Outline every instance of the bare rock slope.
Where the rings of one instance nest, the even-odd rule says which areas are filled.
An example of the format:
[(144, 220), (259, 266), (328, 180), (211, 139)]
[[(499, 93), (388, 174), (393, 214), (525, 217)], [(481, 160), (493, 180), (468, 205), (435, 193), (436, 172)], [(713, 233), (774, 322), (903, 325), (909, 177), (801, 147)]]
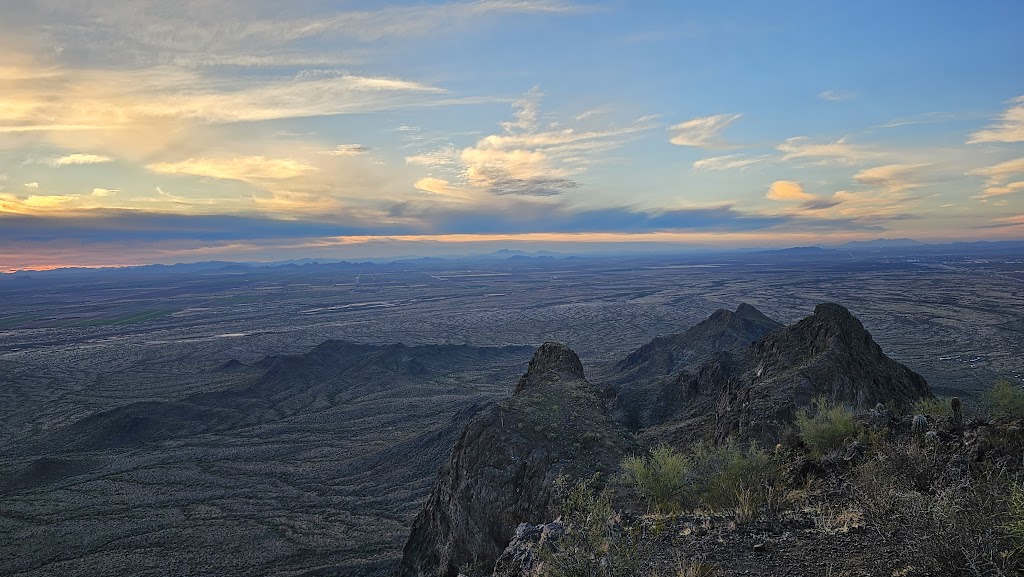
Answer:
[(424, 508), (416, 518), (405, 548), (400, 573), (404, 577), (435, 575), (450, 577), (469, 567), (490, 567), (512, 538), (515, 527), (523, 520), (538, 522), (550, 517), (556, 481), (560, 476), (575, 478), (599, 471), (610, 472), (615, 468), (621, 455), (633, 448), (627, 432), (605, 413), (596, 388), (586, 380), (580, 360), (575, 353), (563, 345), (549, 342), (537, 349), (525, 375), (520, 380), (511, 397), (492, 406), (473, 417), (455, 443), (449, 463), (443, 467)]

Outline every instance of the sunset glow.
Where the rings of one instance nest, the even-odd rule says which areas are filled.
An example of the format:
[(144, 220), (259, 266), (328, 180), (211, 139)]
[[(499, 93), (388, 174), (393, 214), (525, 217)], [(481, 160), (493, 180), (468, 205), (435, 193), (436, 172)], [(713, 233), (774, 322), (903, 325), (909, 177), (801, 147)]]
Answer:
[(905, 236), (925, 240), (1021, 239), (1024, 225), (1024, 43), (1016, 28), (1024, 18), (1024, 5), (1010, 1), (951, 7), (924, 3), (758, 3), (725, 13), (715, 4), (479, 0), (425, 3), (188, 1), (176, 3), (39, 0), (5, 7), (0, 24), (0, 270), (221, 260), (324, 259), (492, 250), (508, 245), (581, 251), (582, 244), (660, 243), (691, 247), (786, 246)]

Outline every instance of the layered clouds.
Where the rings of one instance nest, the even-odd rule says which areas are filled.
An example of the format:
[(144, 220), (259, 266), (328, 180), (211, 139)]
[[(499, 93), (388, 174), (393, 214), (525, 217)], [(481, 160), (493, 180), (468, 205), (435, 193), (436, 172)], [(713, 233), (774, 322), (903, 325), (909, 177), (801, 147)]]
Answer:
[[(587, 0), (463, 0), (427, 2), (348, 3), (205, 0), (116, 2), (42, 0), (8, 6), (0, 23), (0, 268), (27, 266), (55, 252), (80, 264), (298, 255), (396, 243), (526, 242), (570, 243), (644, 241), (743, 245), (838, 240), (881, 235), (978, 238), (1019, 234), (1024, 206), (1024, 85), (977, 86), (969, 108), (944, 110), (934, 94), (886, 100), (881, 86), (862, 86), (856, 75), (828, 77), (831, 89), (805, 81), (822, 72), (789, 53), (781, 55), (752, 27), (746, 35), (724, 37), (714, 15), (692, 6), (685, 19), (708, 24), (700, 34), (658, 31), (665, 21), (680, 21), (680, 8), (659, 7), (648, 20), (634, 7)], [(766, 55), (757, 67), (746, 64), (753, 49)], [(761, 82), (755, 91), (738, 87), (747, 78)], [(725, 54), (737, 42), (742, 58)]]

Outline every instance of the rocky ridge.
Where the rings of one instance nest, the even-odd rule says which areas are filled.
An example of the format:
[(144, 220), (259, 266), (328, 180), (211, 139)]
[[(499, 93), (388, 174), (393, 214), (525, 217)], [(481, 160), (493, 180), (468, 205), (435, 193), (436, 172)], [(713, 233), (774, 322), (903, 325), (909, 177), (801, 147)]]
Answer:
[(633, 430), (649, 427), (663, 421), (683, 400), (686, 391), (680, 384), (694, 370), (720, 352), (741, 350), (768, 333), (782, 327), (780, 323), (767, 317), (751, 305), (742, 302), (734, 312), (726, 309), (718, 309), (707, 319), (681, 333), (656, 338), (628, 355), (616, 364), (611, 374), (605, 378), (609, 383), (606, 394), (610, 397), (609, 407), (613, 416)]
[[(586, 380), (579, 358), (566, 346), (548, 342), (538, 349), (510, 398), (485, 410), (471, 420), (456, 443), (449, 463), (442, 468), (428, 501), (416, 519), (402, 561), (400, 577), (453, 577), (461, 571), (489, 570), (501, 556), (516, 566), (532, 563), (527, 543), (540, 539), (541, 524), (554, 519), (553, 490), (557, 478), (583, 479), (596, 473), (614, 473), (621, 459), (641, 446), (664, 441), (682, 447), (702, 439), (720, 441), (735, 438), (773, 444), (799, 408), (818, 397), (862, 409), (880, 403), (897, 410), (905, 408), (918, 399), (932, 396), (923, 378), (884, 354), (861, 323), (844, 307), (826, 302), (805, 319), (784, 328), (747, 304), (733, 312), (722, 310), (684, 333), (652, 341), (618, 363), (609, 382), (598, 388)], [(517, 534), (518, 547), (512, 553), (505, 549)]]

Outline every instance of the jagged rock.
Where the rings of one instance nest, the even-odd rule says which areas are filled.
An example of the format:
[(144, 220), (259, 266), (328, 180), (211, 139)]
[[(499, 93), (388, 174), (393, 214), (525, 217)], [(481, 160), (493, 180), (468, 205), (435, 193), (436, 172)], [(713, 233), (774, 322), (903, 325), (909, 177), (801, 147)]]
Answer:
[(613, 472), (622, 456), (635, 448), (627, 433), (605, 413), (596, 389), (584, 379), (582, 365), (574, 352), (558, 343), (545, 343), (535, 354), (511, 398), (485, 409), (471, 420), (457, 440), (448, 464), (443, 466), (425, 506), (414, 521), (401, 564), (401, 577), (437, 576), (452, 577), (464, 566), (490, 567), (506, 548), (520, 522), (537, 523), (551, 518), (556, 479), (563, 475), (572, 478), (588, 477), (596, 471)]
[[(683, 335), (648, 343), (618, 365), (620, 381), (611, 382), (611, 411), (632, 426), (653, 424), (642, 431), (649, 441), (666, 440), (681, 446), (702, 438), (722, 441), (732, 436), (773, 446), (798, 409), (818, 396), (864, 409), (875, 407), (877, 412), (901, 411), (920, 398), (932, 396), (923, 378), (885, 355), (860, 322), (842, 306), (827, 303), (817, 306), (813, 315), (783, 329), (746, 304), (733, 313), (721, 311)], [(547, 342), (537, 350), (512, 397), (486, 409), (471, 420), (456, 443), (449, 463), (441, 470), (430, 497), (414, 523), (401, 563), (400, 577), (454, 577), (463, 566), (486, 568), (501, 556), (501, 575), (529, 575), (536, 567), (536, 523), (552, 518), (555, 479), (564, 474), (572, 478), (588, 477), (595, 471), (611, 472), (634, 446), (624, 428), (604, 410), (597, 389), (586, 380), (578, 356), (563, 345)], [(853, 445), (848, 452), (836, 452), (835, 459), (859, 459), (862, 447)], [(659, 375), (647, 380), (633, 377), (651, 369)], [(977, 455), (989, 449), (979, 435)]]
[(585, 379), (582, 363), (576, 353), (561, 343), (545, 342), (535, 353), (530, 362), (527, 370), (513, 392), (518, 393), (530, 387), (559, 382), (563, 379), (570, 380)]
[(813, 314), (791, 325), (767, 334), (743, 350), (716, 354), (692, 374), (683, 375), (676, 385), (680, 400), (660, 434), (667, 439), (681, 441), (698, 437), (710, 437), (720, 441), (730, 436), (737, 436), (770, 445), (776, 443), (783, 425), (793, 421), (797, 409), (820, 397), (862, 409), (883, 405), (896, 410), (906, 409), (919, 398), (930, 398), (931, 394), (923, 377), (885, 355), (858, 319), (839, 304), (825, 303), (817, 306)]
[(708, 318), (682, 333), (654, 339), (618, 362), (609, 378), (611, 382), (607, 395), (611, 397), (609, 404), (612, 416), (632, 429), (646, 428), (661, 422), (673, 414), (675, 408), (694, 393), (686, 388), (687, 371), (693, 371), (719, 352), (741, 350), (749, 346), (753, 341), (782, 326), (750, 305), (742, 302), (734, 312), (720, 308)]
[(556, 521), (541, 525), (532, 525), (528, 523), (522, 523), (517, 527), (515, 535), (495, 563), (492, 577), (537, 577), (541, 576), (543, 561), (542, 556), (544, 551), (554, 551), (557, 547), (557, 543), (565, 534), (565, 529), (561, 522)]

